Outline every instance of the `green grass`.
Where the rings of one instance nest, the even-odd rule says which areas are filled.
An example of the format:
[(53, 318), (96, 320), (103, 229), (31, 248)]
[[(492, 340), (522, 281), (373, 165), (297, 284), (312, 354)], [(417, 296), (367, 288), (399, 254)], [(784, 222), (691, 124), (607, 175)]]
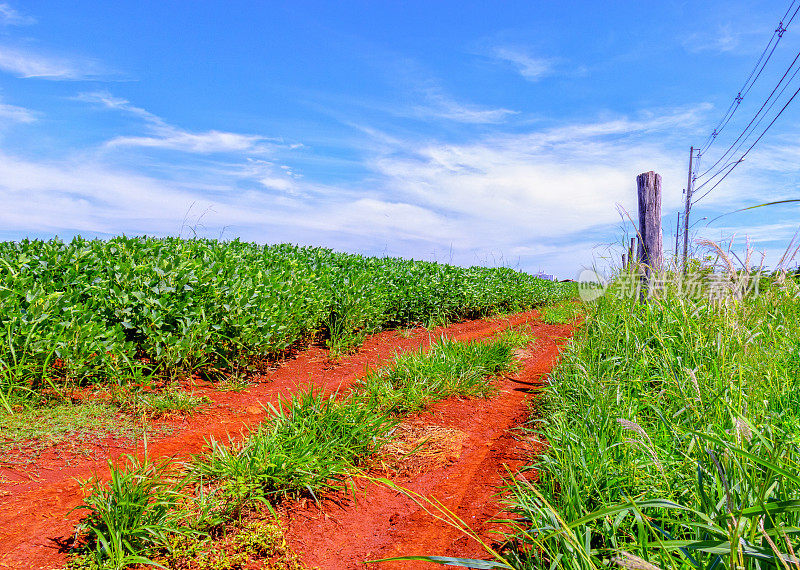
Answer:
[(97, 568), (122, 569), (134, 564), (154, 565), (153, 561), (141, 553), (158, 548), (169, 548), (171, 536), (191, 534), (191, 529), (185, 525), (185, 512), (179, 508), (186, 498), (184, 491), (186, 480), (170, 482), (169, 463), (154, 464), (129, 458), (126, 468), (115, 467), (109, 462), (111, 469), (111, 481), (105, 484), (96, 478), (88, 481), (89, 493), (85, 501), (78, 509), (89, 511), (76, 530), (88, 538), (87, 551), (92, 554), (82, 563)]
[(542, 307), (540, 311), (542, 322), (549, 324), (569, 324), (574, 322), (585, 310), (583, 306), (572, 302), (564, 303)]
[[(225, 446), (211, 439), (209, 451), (196, 457), (190, 466), (187, 477), (180, 478), (169, 470), (169, 464), (141, 464), (131, 460), (125, 467), (112, 467), (111, 481), (107, 484), (95, 479), (88, 483), (88, 494), (81, 508), (90, 512), (77, 529), (85, 542), (71, 563), (73, 569), (121, 569), (137, 563), (148, 565), (165, 563), (174, 568), (184, 568), (187, 560), (192, 560), (195, 568), (238, 568), (253, 556), (267, 558), (278, 556), (282, 562), (276, 568), (300, 568), (282, 543), (275, 542), (276, 534), (263, 526), (259, 529), (233, 524), (261, 504), (273, 504), (288, 494), (307, 493), (314, 497), (321, 489), (341, 486), (349, 473), (386, 442), (396, 420), (384, 413), (365, 407), (352, 398), (338, 399), (336, 394), (315, 394), (309, 391), (278, 403), (273, 419), (261, 425), (241, 442), (230, 442)], [(208, 544), (223, 532), (234, 536), (234, 544), (221, 550)]]
[(191, 415), (211, 402), (207, 396), (196, 396), (191, 392), (187, 392), (179, 386), (173, 386), (169, 385), (158, 391), (146, 391), (128, 388), (114, 387), (110, 390), (112, 404), (122, 411), (137, 416), (146, 416), (152, 419), (156, 419), (170, 414), (177, 413), (183, 415)]
[(212, 439), (209, 452), (196, 458), (193, 469), (199, 478), (223, 481), (229, 493), (242, 500), (275, 498), (279, 495), (306, 491), (313, 494), (321, 489), (340, 485), (342, 477), (363, 458), (370, 455), (382, 446), (395, 422), (390, 416), (350, 398), (337, 399), (337, 394), (326, 395), (309, 392), (294, 395), (289, 401), (281, 401), (274, 411), (275, 417), (267, 423), (262, 424), (241, 443), (222, 444)]
[(46, 448), (58, 446), (71, 452), (84, 452), (106, 437), (134, 438), (136, 430), (134, 423), (144, 416), (150, 420), (173, 414), (189, 415), (211, 402), (206, 396), (196, 396), (179, 388), (168, 386), (159, 392), (147, 392), (135, 389), (112, 386), (108, 400), (101, 399), (96, 395), (81, 403), (64, 402), (56, 399), (44, 404), (31, 405), (23, 400), (15, 406), (14, 414), (0, 410), (0, 448), (7, 453), (37, 453)]
[(610, 564), (631, 568), (649, 568), (640, 559), (661, 568), (798, 568), (790, 552), (800, 553), (800, 439), (798, 430), (800, 410), (800, 286), (791, 280), (783, 287), (771, 286), (759, 296), (721, 304), (672, 294), (644, 305), (608, 294), (590, 308), (586, 323), (551, 376), (541, 418), (534, 418), (531, 428), (550, 444), (535, 466), (540, 475), (534, 486), (517, 479), (509, 483), (510, 499), (517, 514), (529, 523), (521, 525), (508, 559), (515, 568), (600, 568)]
[(133, 437), (134, 433), (133, 419), (125, 417), (120, 417), (113, 406), (102, 402), (90, 402), (81, 404), (61, 403), (45, 407), (30, 408), (22, 409), (13, 414), (0, 413), (0, 429), (2, 450), (7, 453), (16, 448), (28, 451), (34, 451), (68, 442), (72, 448), (78, 448), (85, 444), (95, 443), (100, 439), (109, 436)]
[(443, 337), (431, 345), (429, 350), (421, 349), (417, 351), (398, 355), (390, 365), (370, 373), (360, 381), (356, 388), (357, 397), (365, 400), (365, 405), (391, 413), (405, 415), (424, 409), (434, 402), (454, 396), (477, 397), (488, 397), (493, 391), (492, 377), (512, 369), (514, 365), (514, 349), (527, 345), (533, 339), (529, 336), (511, 328), (496, 339), (486, 342), (463, 343)]

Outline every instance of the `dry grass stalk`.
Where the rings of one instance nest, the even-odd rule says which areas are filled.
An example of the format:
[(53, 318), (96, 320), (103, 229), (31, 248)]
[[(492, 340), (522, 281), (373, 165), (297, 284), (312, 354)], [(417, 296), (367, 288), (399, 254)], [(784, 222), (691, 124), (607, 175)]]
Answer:
[(451, 428), (418, 422), (404, 422), (397, 426), (392, 441), (384, 447), (384, 463), (395, 470), (409, 472), (419, 472), (427, 470), (459, 458), (467, 436), (465, 432)]
[[(795, 555), (791, 543), (784, 533), (783, 536), (788, 546), (791, 556), (787, 556), (779, 551), (779, 550), (774, 542), (765, 530), (764, 525), (764, 517), (759, 517), (758, 528), (761, 534), (770, 547), (774, 554), (776, 559), (780, 561), (782, 567), (786, 570), (793, 568), (800, 570), (800, 562)], [(791, 567), (789, 564), (791, 561)]]
[(625, 430), (633, 431), (643, 437), (647, 442), (640, 440), (626, 439), (625, 443), (632, 443), (641, 445), (648, 453), (659, 470), (663, 473), (663, 468), (655, 451), (655, 448), (649, 436), (646, 432), (640, 425), (633, 421), (627, 420), (622, 418), (618, 418), (617, 421)]
[(691, 381), (695, 389), (697, 396), (697, 400), (702, 400), (701, 393), (698, 381), (696, 375), (695, 371), (687, 368), (686, 370)]
[(744, 419), (737, 417), (734, 422), (734, 428), (737, 435), (740, 441), (745, 440), (749, 443), (752, 439), (753, 436), (748, 423)]
[(623, 568), (630, 570), (662, 570), (657, 566), (648, 562), (641, 558), (626, 551), (620, 551), (620, 555), (612, 558), (612, 562)]

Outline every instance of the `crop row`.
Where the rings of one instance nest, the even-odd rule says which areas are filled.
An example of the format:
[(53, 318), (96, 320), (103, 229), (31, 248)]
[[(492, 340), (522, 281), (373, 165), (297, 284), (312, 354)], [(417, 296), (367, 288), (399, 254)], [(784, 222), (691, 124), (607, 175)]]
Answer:
[(43, 386), (106, 380), (122, 382), (156, 372), (171, 375), (197, 370), (217, 372), (274, 356), (302, 341), (315, 337), (325, 338), (332, 349), (343, 350), (358, 344), (366, 334), (385, 328), (419, 323), (440, 323), (507, 311), (521, 310), (572, 295), (573, 289), (506, 268), (457, 267), (435, 263), (344, 254), (321, 248), (171, 238), (121, 237), (106, 241), (77, 238), (68, 243), (59, 240), (0, 242), (0, 392), (6, 396), (16, 388), (37, 390)]

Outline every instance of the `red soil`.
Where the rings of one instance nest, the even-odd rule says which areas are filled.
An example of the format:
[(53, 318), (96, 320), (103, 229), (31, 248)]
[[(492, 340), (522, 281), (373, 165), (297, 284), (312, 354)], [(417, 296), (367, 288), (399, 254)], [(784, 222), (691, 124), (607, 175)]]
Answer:
[[(504, 478), (526, 463), (536, 449), (519, 441), (510, 430), (526, 422), (529, 412), (526, 402), (556, 361), (561, 346), (571, 334), (570, 326), (534, 325), (532, 329), (538, 339), (526, 353), (521, 371), (499, 381), (497, 396), (487, 400), (449, 400), (440, 402), (415, 419), (465, 432), (467, 436), (457, 457), (452, 457), (450, 463), (420, 474), (391, 478), (397, 485), (428, 497), (435, 498), (467, 524), (489, 545), (498, 539), (496, 532), (502, 526), (491, 521), (502, 516), (504, 509), (497, 495)], [(325, 570), (364, 568), (364, 561), (401, 556), (428, 555), (474, 558), (489, 558), (479, 543), (433, 517), (407, 496), (380, 484), (362, 483), (355, 500), (343, 494), (325, 501), (320, 509), (313, 504), (291, 505), (284, 511), (289, 525), (287, 536), (289, 543), (307, 565)], [(434, 563), (415, 561), (369, 564), (367, 568), (426, 569), (443, 567)]]
[[(368, 339), (359, 352), (334, 364), (327, 360), (327, 351), (314, 347), (279, 365), (277, 369), (257, 379), (259, 383), (240, 393), (220, 392), (199, 380), (193, 387), (195, 393), (208, 396), (213, 402), (210, 409), (185, 419), (161, 422), (174, 429), (171, 435), (150, 439), (147, 452), (151, 458), (185, 458), (202, 450), (210, 436), (220, 440), (240, 436), (244, 429), (258, 424), (268, 416), (263, 407), (308, 386), (330, 390), (347, 389), (366, 369), (388, 361), (396, 352), (412, 350), (443, 334), (459, 340), (486, 338), (507, 327), (535, 321), (538, 315), (533, 311), (502, 318), (466, 322), (430, 331), (418, 328), (408, 339), (395, 332), (383, 332)], [(501, 509), (491, 495), (505, 472), (503, 465), (519, 466), (518, 445), (506, 430), (524, 421), (528, 388), (535, 385), (556, 359), (558, 339), (570, 335), (570, 327), (535, 325), (534, 332), (539, 339), (517, 378), (502, 380), (498, 396), (490, 400), (441, 402), (423, 416), (429, 421), (466, 431), (469, 435), (457, 462), (408, 480), (398, 479), (399, 484), (441, 499), (468, 522), (479, 521), (482, 533), (491, 527), (482, 523)], [(71, 510), (83, 501), (78, 479), (108, 476), (107, 460), (120, 461), (125, 454), (143, 455), (141, 441), (135, 447), (110, 438), (96, 443), (90, 453), (77, 455), (57, 449), (48, 450), (23, 470), (0, 465), (0, 568), (28, 569), (61, 567), (65, 561), (65, 547), (82, 512)], [(413, 503), (384, 488), (376, 487), (359, 497), (357, 508), (332, 508), (327, 500), (324, 512), (312, 507), (298, 508), (289, 513), (289, 539), (309, 564), (338, 569), (359, 566), (361, 561), (379, 557), (411, 553), (477, 555), (481, 552), (472, 545), (461, 547), (458, 535), (433, 524)]]

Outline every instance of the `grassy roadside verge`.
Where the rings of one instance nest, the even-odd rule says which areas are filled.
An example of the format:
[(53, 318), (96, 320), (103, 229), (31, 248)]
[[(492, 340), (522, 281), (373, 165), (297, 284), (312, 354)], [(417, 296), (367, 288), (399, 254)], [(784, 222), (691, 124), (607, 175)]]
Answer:
[(550, 446), (534, 466), (540, 474), (536, 484), (518, 478), (508, 484), (514, 510), (523, 520), (506, 560), (517, 569), (562, 568), (593, 569), (602, 567), (723, 569), (800, 568), (800, 319), (800, 287), (790, 279), (784, 285), (771, 285), (758, 296), (724, 303), (675, 296), (669, 290), (663, 299), (643, 305), (615, 296), (613, 289), (595, 303), (583, 327), (551, 376), (541, 416), (531, 426)]
[[(348, 476), (366, 463), (391, 437), (391, 429), (401, 417), (450, 396), (488, 396), (494, 375), (514, 367), (514, 350), (531, 342), (530, 336), (511, 330), (488, 342), (460, 343), (442, 338), (429, 349), (399, 356), (393, 364), (370, 373), (349, 395), (301, 393), (275, 407), (273, 419), (250, 432), (241, 442), (221, 443), (211, 440), (209, 450), (186, 465), (136, 463), (112, 468), (112, 482), (91, 481), (83, 508), (89, 513), (79, 529), (86, 545), (72, 563), (71, 568), (124, 568), (134, 564), (160, 564), (172, 568), (239, 568), (252, 556), (271, 558), (276, 552), (252, 552), (243, 558), (239, 536), (243, 533), (269, 535), (273, 544), (281, 545), (280, 527), (266, 515), (283, 496), (305, 494), (315, 497), (322, 489), (345, 486)], [(291, 556), (286, 552), (279, 568), (294, 568)], [(217, 547), (222, 543), (231, 548), (223, 561)], [(216, 540), (223, 536), (235, 537), (227, 543)]]

